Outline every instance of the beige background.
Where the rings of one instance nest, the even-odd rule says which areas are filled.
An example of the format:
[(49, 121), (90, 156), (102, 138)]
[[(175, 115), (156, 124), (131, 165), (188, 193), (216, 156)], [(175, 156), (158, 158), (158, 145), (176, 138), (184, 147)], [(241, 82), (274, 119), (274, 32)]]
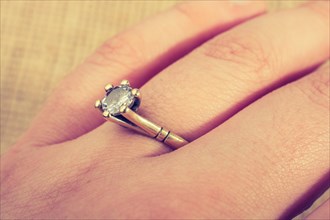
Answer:
[[(1, 153), (15, 142), (15, 141), (28, 126), (31, 120), (36, 114), (56, 83), (66, 74), (77, 65), (100, 44), (105, 40), (119, 31), (135, 23), (144, 18), (173, 5), (176, 1), (59, 1), (27, 1), (10, 1), (1, 1)], [(266, 1), (271, 10), (291, 7), (299, 3), (293, 0), (280, 0), (276, 1)]]

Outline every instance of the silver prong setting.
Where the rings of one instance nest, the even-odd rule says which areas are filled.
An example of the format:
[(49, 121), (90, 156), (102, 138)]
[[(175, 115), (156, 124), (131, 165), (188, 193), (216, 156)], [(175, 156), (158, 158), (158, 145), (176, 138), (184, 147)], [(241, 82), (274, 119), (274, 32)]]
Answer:
[(113, 87), (113, 85), (111, 84), (107, 84), (104, 88), (106, 92), (110, 91)]
[(121, 114), (122, 113), (126, 113), (126, 111), (128, 107), (127, 105), (122, 105), (119, 110)]
[(96, 100), (94, 107), (100, 109), (102, 105), (101, 101), (100, 100)]
[(94, 107), (99, 109), (103, 115), (105, 119), (109, 120), (109, 118), (115, 118), (122, 114), (126, 114), (131, 107), (135, 112), (140, 105), (141, 101), (140, 99), (141, 95), (138, 88), (132, 88), (128, 80), (122, 80), (120, 86), (115, 86), (112, 84), (107, 84), (105, 87), (106, 92), (105, 97), (101, 100), (97, 100)]
[(141, 96), (139, 89), (135, 88), (134, 89), (133, 88), (131, 92), (134, 97), (138, 98), (142, 97)]
[(105, 118), (109, 118), (110, 117), (110, 113), (108, 111), (104, 111), (103, 114), (104, 119)]
[(122, 80), (120, 84), (126, 86), (130, 86), (130, 84), (128, 80)]

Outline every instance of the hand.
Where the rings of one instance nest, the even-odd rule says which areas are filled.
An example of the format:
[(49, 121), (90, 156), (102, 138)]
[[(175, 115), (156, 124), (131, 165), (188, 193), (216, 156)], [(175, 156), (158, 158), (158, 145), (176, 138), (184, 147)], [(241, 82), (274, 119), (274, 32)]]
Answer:
[[(245, 4), (236, 4), (224, 1), (183, 3), (109, 40), (59, 85), (25, 134), (1, 159), (1, 218), (29, 219), (33, 218), (108, 219), (132, 218), (219, 219), (259, 219), (290, 218), (299, 211), (321, 191), (329, 185), (329, 65), (314, 69), (329, 58), (329, 1), (309, 3), (294, 9), (265, 14), (263, 3), (255, 1)], [(105, 123), (99, 112), (93, 108), (94, 101), (103, 95), (102, 87), (107, 83), (118, 83), (123, 79), (129, 79), (135, 88), (142, 86), (143, 101), (140, 114), (188, 139), (191, 143), (176, 151), (171, 151), (161, 143), (111, 123)]]

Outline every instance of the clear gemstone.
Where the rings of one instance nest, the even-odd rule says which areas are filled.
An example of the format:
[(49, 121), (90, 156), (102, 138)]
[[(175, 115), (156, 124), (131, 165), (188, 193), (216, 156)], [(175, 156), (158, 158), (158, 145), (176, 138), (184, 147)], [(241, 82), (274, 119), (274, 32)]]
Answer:
[(118, 115), (120, 112), (120, 107), (125, 104), (126, 105), (130, 107), (133, 103), (134, 99), (134, 97), (131, 93), (132, 88), (128, 86), (118, 86), (113, 89), (109, 92), (108, 92), (106, 96), (102, 101), (102, 107), (103, 111), (107, 111), (112, 115)]

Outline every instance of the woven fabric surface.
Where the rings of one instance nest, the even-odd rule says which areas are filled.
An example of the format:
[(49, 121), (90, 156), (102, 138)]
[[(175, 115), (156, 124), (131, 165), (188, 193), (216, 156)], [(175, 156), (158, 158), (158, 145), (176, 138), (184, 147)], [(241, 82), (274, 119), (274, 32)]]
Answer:
[[(177, 1), (53, 1), (49, 0), (41, 1), (24, 0), (20, 1), (1, 1), (1, 152), (5, 151), (22, 134), (38, 111), (56, 84), (97, 47), (107, 39), (123, 29), (157, 12), (174, 5)], [(271, 10), (292, 7), (302, 2), (294, 0), (280, 1), (267, 1)]]

